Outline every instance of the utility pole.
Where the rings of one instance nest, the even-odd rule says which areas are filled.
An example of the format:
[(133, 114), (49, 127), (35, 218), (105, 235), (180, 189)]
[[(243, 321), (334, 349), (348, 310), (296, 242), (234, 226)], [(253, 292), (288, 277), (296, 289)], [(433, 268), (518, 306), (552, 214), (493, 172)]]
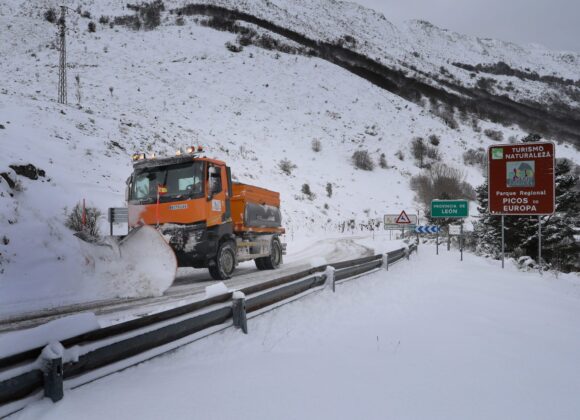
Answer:
[(60, 51), (59, 68), (58, 97), (58, 103), (63, 104), (67, 104), (67, 78), (66, 47), (66, 6), (61, 6), (61, 16), (59, 20), (59, 47)]

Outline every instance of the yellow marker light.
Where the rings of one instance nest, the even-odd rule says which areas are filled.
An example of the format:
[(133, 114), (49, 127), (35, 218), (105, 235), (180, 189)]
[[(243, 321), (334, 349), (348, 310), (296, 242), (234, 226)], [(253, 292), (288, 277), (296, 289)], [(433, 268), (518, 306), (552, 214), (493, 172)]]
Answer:
[(177, 150), (175, 153), (176, 156), (180, 156), (182, 155), (182, 151), (181, 150)]
[(189, 154), (191, 154), (195, 152), (195, 147), (191, 146), (189, 147), (187, 147), (186, 152)]

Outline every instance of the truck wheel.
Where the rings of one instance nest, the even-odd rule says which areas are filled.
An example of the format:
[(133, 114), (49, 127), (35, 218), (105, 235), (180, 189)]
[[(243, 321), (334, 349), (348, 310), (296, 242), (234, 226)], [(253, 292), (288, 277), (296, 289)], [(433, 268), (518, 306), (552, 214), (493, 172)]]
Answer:
[(270, 256), (255, 259), (256, 266), (259, 270), (274, 269), (278, 268), (282, 261), (282, 247), (279, 240), (276, 238), (272, 240), (271, 251)]
[(230, 278), (236, 266), (236, 256), (235, 245), (231, 242), (228, 241), (221, 244), (218, 250), (217, 255), (214, 260), (209, 263), (209, 272), (212, 278), (216, 280), (225, 280)]

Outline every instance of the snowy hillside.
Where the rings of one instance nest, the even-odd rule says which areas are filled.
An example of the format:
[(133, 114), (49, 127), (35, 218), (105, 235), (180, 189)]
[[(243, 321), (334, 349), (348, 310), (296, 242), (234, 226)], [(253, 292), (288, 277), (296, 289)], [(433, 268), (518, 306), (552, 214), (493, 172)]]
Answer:
[[(410, 21), (400, 27), (393, 25), (381, 14), (353, 3), (323, 0), (209, 0), (173, 1), (163, 2), (166, 10), (176, 13), (205, 14), (203, 7), (211, 5), (248, 14), (282, 28), (294, 31), (311, 40), (344, 46), (349, 50), (358, 52), (391, 70), (399, 71), (406, 75), (412, 83), (419, 82), (456, 96), (453, 106), (466, 106), (479, 112), (488, 113), (505, 122), (517, 117), (518, 112), (542, 111), (543, 118), (556, 118), (556, 128), (547, 123), (549, 132), (560, 133), (580, 142), (580, 123), (575, 113), (580, 108), (580, 54), (572, 52), (553, 52), (537, 45), (521, 46), (512, 43), (463, 35), (439, 28), (425, 21)], [(132, 15), (134, 11), (122, 0), (111, 0), (103, 2), (88, 1), (71, 3), (71, 7), (81, 6), (83, 11), (89, 11), (95, 20), (100, 16)], [(41, 15), (43, 9), (25, 5), (12, 9), (25, 16)], [(499, 102), (511, 113), (516, 106), (517, 111), (504, 120), (502, 112), (496, 114), (488, 107)], [(491, 100), (489, 106), (460, 103), (472, 94), (480, 101), (484, 98)], [(542, 131), (547, 128), (525, 119), (518, 122)], [(49, 0), (43, 3), (45, 8), (56, 6), (56, 2)], [(165, 16), (165, 22), (174, 23), (174, 16)]]
[[(56, 48), (56, 27), (42, 16), (49, 7), (57, 7), (57, 1), (21, 2), (0, 0), (0, 169), (15, 185), (0, 177), (0, 298), (21, 287), (38, 287), (40, 277), (46, 279), (43, 287), (52, 288), (51, 278), (67, 277), (73, 296), (75, 278), (84, 274), (77, 241), (64, 225), (65, 211), (83, 199), (105, 212), (108, 207), (124, 205), (125, 180), (131, 171), (130, 154), (141, 151), (172, 155), (176, 148), (202, 144), (209, 154), (230, 164), (235, 179), (280, 191), (289, 237), (334, 229), (337, 223), (350, 219), (364, 221), (404, 209), (415, 211), (418, 207), (409, 188), (409, 178), (420, 171), (409, 152), (411, 138), (436, 134), (441, 140), (438, 148), (444, 162), (465, 169), (467, 181), (475, 186), (484, 181), (480, 169), (463, 165), (462, 154), (468, 149), (486, 147), (493, 141), (484, 134), (485, 129), (500, 130), (506, 140), (528, 134), (516, 126), (506, 127), (486, 121), (462, 123), (455, 130), (427, 109), (382, 89), (325, 60), (301, 54), (287, 54), (250, 45), (235, 53), (226, 48), (227, 43), (236, 44), (236, 35), (200, 25), (202, 18), (186, 16), (181, 25), (176, 23), (176, 15), (163, 11), (161, 27), (148, 31), (97, 23), (95, 33), (87, 32), (88, 21), (134, 13), (121, 1), (72, 1), (69, 6), (90, 12), (90, 19), (69, 11), (68, 53), (68, 106), (57, 105), (58, 55)], [(501, 62), (545, 74), (578, 79), (580, 60), (579, 56), (460, 36), (417, 21), (397, 29), (377, 13), (352, 4), (329, 1), (243, 1), (219, 2), (268, 18), (318, 40), (334, 40), (349, 34), (357, 39), (355, 50), (395, 66), (415, 65), (423, 72), (437, 71), (443, 65), (466, 85), (472, 82), (464, 70), (448, 64), (460, 59), (470, 65)], [(388, 167), (365, 171), (353, 168), (351, 154), (366, 148), (376, 163), (384, 152)], [(518, 91), (528, 99), (545, 95), (550, 85), (517, 79)], [(31, 164), (45, 172), (35, 181), (18, 174), (9, 166)], [(557, 155), (579, 161), (577, 151), (570, 145), (560, 145)], [(289, 176), (278, 165), (285, 158), (297, 166)], [(300, 191), (307, 183), (316, 197), (308, 197)], [(166, 2), (166, 9), (183, 6), (183, 2)], [(312, 141), (320, 140), (321, 151), (312, 151)], [(327, 197), (327, 183), (332, 184), (332, 197)], [(570, 107), (578, 107), (577, 101), (569, 99)]]

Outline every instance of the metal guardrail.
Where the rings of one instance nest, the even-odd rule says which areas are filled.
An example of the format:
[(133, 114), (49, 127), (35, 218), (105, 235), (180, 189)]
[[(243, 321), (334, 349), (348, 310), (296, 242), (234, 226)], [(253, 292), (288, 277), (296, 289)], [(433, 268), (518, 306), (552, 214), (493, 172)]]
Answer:
[(129, 219), (128, 208), (109, 208), (107, 214), (107, 220), (110, 225), (110, 235), (113, 236), (113, 225), (117, 223), (128, 223)]
[[(25, 406), (18, 406), (18, 401), (43, 391), (45, 396), (57, 401), (63, 397), (63, 380), (81, 377), (102, 368), (131, 358), (215, 326), (223, 325), (229, 321), (247, 332), (246, 313), (255, 312), (325, 285), (327, 281), (326, 269), (330, 266), (334, 268), (333, 283), (372, 271), (386, 264), (386, 268), (416, 251), (416, 245), (383, 254), (316, 267), (240, 289), (244, 295), (242, 299), (229, 292), (221, 295), (83, 334), (61, 341), (62, 346), (66, 349), (80, 345), (93, 349), (73, 360), (64, 362), (59, 358), (37, 363), (43, 348), (37, 348), (0, 359), (0, 377), (9, 377), (0, 381), (0, 417), (19, 410)], [(2, 405), (10, 405), (10, 410), (3, 412)], [(14, 376), (10, 376), (10, 371), (14, 371)], [(98, 342), (104, 342), (101, 347)]]

